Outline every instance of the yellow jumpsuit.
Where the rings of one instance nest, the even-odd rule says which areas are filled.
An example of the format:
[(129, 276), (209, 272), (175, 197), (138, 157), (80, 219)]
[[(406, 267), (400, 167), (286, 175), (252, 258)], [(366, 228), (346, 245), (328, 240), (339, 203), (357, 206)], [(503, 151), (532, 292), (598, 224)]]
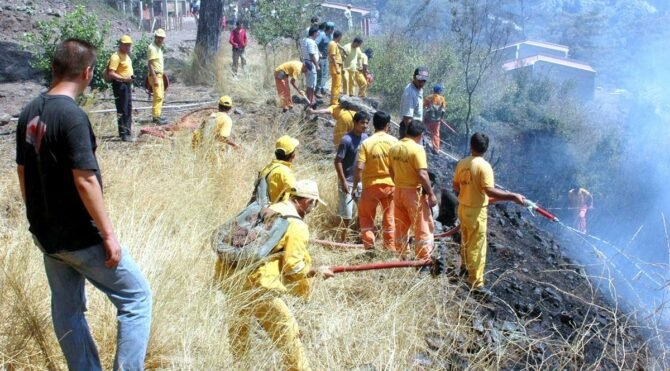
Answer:
[(468, 156), (460, 161), (456, 167), (453, 184), (455, 189), (459, 191), (459, 202), (458, 213), (461, 229), (461, 258), (468, 272), (468, 282), (472, 288), (481, 288), (484, 284), (484, 273), (486, 261), (487, 243), (487, 206), (489, 201), (484, 189), (495, 187), (493, 170), (489, 163), (481, 156)]
[[(308, 227), (299, 217), (293, 204), (289, 200), (271, 205), (271, 209), (285, 216), (298, 217), (288, 219), (289, 225), (287, 232), (272, 252), (275, 256), (251, 273), (245, 281), (244, 289), (252, 293), (252, 298), (238, 313), (230, 327), (229, 333), (233, 355), (237, 359), (243, 358), (249, 352), (249, 346), (252, 321), (254, 318), (268, 334), (274, 343), (280, 350), (284, 370), (310, 370), (299, 335), (299, 328), (294, 316), (280, 295), (289, 292), (294, 295), (307, 299), (309, 295), (309, 281), (307, 276), (311, 266), (311, 258), (307, 250), (309, 235)], [(216, 277), (220, 279), (226, 276), (227, 266), (219, 258), (215, 267)]]
[[(342, 57), (338, 45), (336, 41), (331, 41), (328, 46), (329, 66), (329, 71), (331, 79), (331, 98), (330, 105), (339, 105), (339, 98), (342, 91), (342, 84), (344, 71), (342, 67)], [(331, 63), (334, 59), (336, 63)], [(341, 73), (338, 73), (338, 68)]]
[(163, 71), (164, 67), (163, 52), (161, 47), (153, 43), (148, 46), (148, 59), (159, 83), (154, 83), (153, 79), (149, 78), (149, 82), (153, 92), (152, 111), (152, 118), (158, 118), (161, 116), (164, 97)]

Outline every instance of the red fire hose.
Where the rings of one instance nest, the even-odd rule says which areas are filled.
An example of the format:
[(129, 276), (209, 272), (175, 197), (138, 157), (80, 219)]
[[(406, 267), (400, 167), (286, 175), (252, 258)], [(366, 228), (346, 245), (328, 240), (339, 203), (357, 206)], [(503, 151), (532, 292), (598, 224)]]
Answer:
[(458, 225), (447, 231), (445, 232), (440, 234), (434, 235), (435, 240), (436, 239), (439, 238), (443, 238), (452, 236), (458, 232), (460, 231), (460, 225)]
[(532, 212), (534, 211), (546, 218), (554, 222), (559, 222), (559, 219), (555, 216), (546, 210), (540, 207), (535, 203), (527, 199), (526, 198), (524, 205), (525, 206)]
[(330, 268), (333, 273), (353, 272), (360, 271), (364, 271), (385, 269), (402, 268), (415, 268), (419, 267), (430, 266), (434, 263), (430, 260), (421, 260), (419, 261), (394, 261), (386, 262), (374, 263), (352, 266), (334, 266)]

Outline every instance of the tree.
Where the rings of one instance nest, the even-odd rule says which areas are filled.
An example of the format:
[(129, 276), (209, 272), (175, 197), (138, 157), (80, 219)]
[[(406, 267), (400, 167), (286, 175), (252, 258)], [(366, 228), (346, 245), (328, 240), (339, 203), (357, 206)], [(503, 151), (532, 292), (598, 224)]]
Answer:
[(500, 63), (500, 55), (499, 51), (508, 41), (514, 22), (503, 18), (498, 15), (501, 8), (501, 0), (451, 0), (453, 5), (452, 10), (453, 19), (452, 30), (457, 46), (457, 52), (467, 100), (467, 109), (464, 123), (466, 128), (465, 139), (465, 149), (467, 153), (467, 145), (469, 138), (473, 115), (473, 109), (475, 94), (482, 81), (493, 68), (498, 68)]
[(254, 26), (251, 31), (255, 39), (265, 48), (270, 44), (283, 38), (287, 38), (294, 41), (297, 49), (299, 49), (299, 43), (301, 39), (307, 36), (305, 30), (309, 27), (311, 17), (315, 15), (320, 8), (320, 2), (312, 0), (275, 0), (273, 1), (265, 1), (259, 2), (257, 17), (254, 22)]
[(200, 10), (195, 49), (196, 57), (206, 65), (215, 59), (214, 58), (219, 49), (221, 30), (221, 22), (223, 15), (224, 0), (202, 0)]

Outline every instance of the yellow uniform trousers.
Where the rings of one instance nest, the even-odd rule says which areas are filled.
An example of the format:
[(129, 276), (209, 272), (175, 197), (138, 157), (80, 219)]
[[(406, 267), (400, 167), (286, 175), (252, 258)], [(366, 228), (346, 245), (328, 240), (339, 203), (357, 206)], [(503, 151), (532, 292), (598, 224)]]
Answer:
[[(248, 295), (254, 298), (242, 308), (235, 316), (229, 328), (229, 334), (233, 357), (238, 360), (244, 358), (249, 351), (253, 321), (256, 320), (267, 333), (276, 347), (280, 350), (284, 370), (301, 371), (310, 369), (299, 335), (299, 328), (296, 320), (285, 302), (274, 294), (265, 291), (266, 295)], [(215, 282), (220, 282), (235, 273), (235, 268), (230, 266), (218, 258), (215, 267)], [(254, 288), (246, 288), (255, 291), (260, 289)]]
[(156, 75), (158, 82), (158, 84), (153, 83), (155, 82), (150, 77), (149, 81), (152, 88), (153, 95), (152, 108), (152, 117), (157, 118), (161, 116), (164, 96), (164, 92), (163, 75), (158, 73)]
[(359, 92), (358, 96), (361, 97), (366, 97), (367, 88), (368, 86), (366, 77), (364, 73), (357, 70), (355, 79), (359, 89)]
[(343, 76), (343, 90), (345, 95), (353, 96), (356, 84), (356, 77), (357, 71), (355, 70), (345, 70), (345, 74)]
[(330, 105), (339, 105), (339, 98), (342, 91), (342, 79), (343, 75), (335, 72), (332, 67), (330, 71), (331, 83), (331, 98)]
[(481, 288), (484, 284), (484, 274), (486, 261), (487, 245), (487, 207), (473, 208), (465, 206), (461, 204), (458, 208), (458, 217), (460, 221), (461, 239), (461, 250), (460, 250), (462, 261), (468, 272), (468, 283), (473, 288)]
[(429, 205), (427, 195), (422, 195), (419, 188), (396, 188), (393, 195), (394, 206), (395, 228), (396, 232), (395, 239), (395, 246), (402, 258), (407, 253), (409, 246), (409, 230), (413, 230), (415, 239), (414, 244), (416, 260), (430, 260), (433, 247), (433, 236), (434, 226), (431, 214), (431, 209)]
[(293, 315), (284, 301), (279, 297), (266, 297), (258, 298), (241, 310), (236, 317), (239, 322), (230, 327), (229, 335), (231, 339), (233, 357), (242, 358), (248, 354), (252, 319), (256, 319), (267, 333), (275, 346), (280, 350), (284, 370), (297, 371), (310, 370), (309, 365), (304, 353), (304, 349), (299, 337), (299, 328)]

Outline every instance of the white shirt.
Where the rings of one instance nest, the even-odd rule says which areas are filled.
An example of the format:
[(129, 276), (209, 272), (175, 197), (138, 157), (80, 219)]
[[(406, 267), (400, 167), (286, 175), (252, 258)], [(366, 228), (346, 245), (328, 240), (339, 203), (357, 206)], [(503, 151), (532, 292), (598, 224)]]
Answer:
[(312, 61), (314, 60), (309, 56), (311, 55), (315, 55), (317, 60), (319, 56), (318, 47), (314, 39), (310, 38), (311, 37), (307, 37), (303, 39), (303, 40), (301, 48), (302, 48), (302, 57), (303, 61), (307, 60)]
[(405, 88), (401, 98), (400, 113), (402, 117), (411, 117), (417, 120), (423, 120), (423, 89), (417, 89), (415, 85), (411, 81)]

